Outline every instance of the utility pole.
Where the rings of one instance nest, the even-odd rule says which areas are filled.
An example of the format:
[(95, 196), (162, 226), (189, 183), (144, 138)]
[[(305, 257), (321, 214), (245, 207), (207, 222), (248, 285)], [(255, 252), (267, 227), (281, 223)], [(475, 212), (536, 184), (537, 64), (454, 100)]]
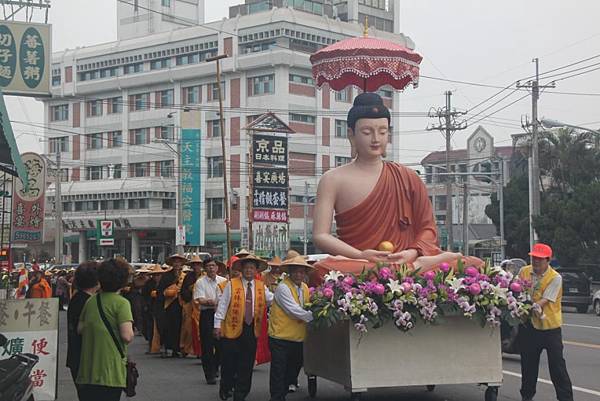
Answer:
[(229, 202), (227, 178), (227, 159), (225, 139), (224, 119), (223, 108), (223, 100), (221, 84), (221, 75), (220, 60), (229, 57), (225, 54), (212, 57), (206, 59), (207, 62), (216, 61), (216, 71), (217, 87), (219, 95), (219, 116), (221, 136), (221, 142), (223, 162), (223, 176), (224, 198), (225, 218), (227, 250), (227, 258), (232, 257), (232, 249), (230, 227), (231, 223), (230, 221)]
[(540, 89), (551, 88), (555, 87), (554, 81), (547, 85), (539, 85), (539, 59), (535, 58), (532, 60), (535, 64), (535, 79), (522, 84), (517, 81), (517, 88), (522, 88), (531, 89), (532, 97), (532, 121), (531, 125), (532, 131), (532, 139), (530, 155), (531, 159), (531, 172), (529, 181), (530, 189), (530, 211), (529, 215), (530, 227), (530, 245), (532, 248), (537, 239), (537, 235), (533, 227), (533, 220), (540, 215), (541, 206), (540, 193), (539, 145), (539, 133), (538, 104)]
[(57, 144), (56, 155), (56, 165), (57, 163), (55, 178), (55, 209), (56, 213), (55, 236), (55, 258), (56, 264), (62, 264), (63, 260), (62, 253), (63, 253), (62, 222), (62, 208), (61, 185), (62, 172), (61, 171), (61, 153), (60, 144)]
[[(450, 161), (451, 141), (452, 135), (455, 131), (467, 129), (467, 125), (465, 121), (457, 122), (456, 117), (467, 113), (463, 112), (453, 111), (451, 107), (451, 101), (452, 91), (445, 91), (446, 100), (446, 104), (444, 108), (439, 108), (429, 113), (430, 118), (438, 117), (439, 121), (439, 125), (429, 126), (426, 130), (438, 130), (444, 134), (446, 142), (446, 153), (445, 157), (446, 161), (446, 173), (450, 174)], [(452, 227), (453, 219), (452, 184), (455, 177), (447, 175), (445, 180), (446, 188), (446, 218), (447, 240), (447, 250), (452, 252), (454, 241)]]
[(303, 243), (304, 244), (303, 251), (303, 255), (307, 255), (308, 233), (308, 205), (309, 199), (308, 197), (309, 185), (308, 181), (305, 181), (304, 202), (304, 212)]
[(469, 230), (468, 217), (468, 201), (469, 195), (468, 180), (467, 176), (463, 185), (463, 214), (462, 229), (463, 239), (462, 237), (463, 243), (463, 248), (462, 252), (464, 256), (469, 256), (469, 245), (468, 243), (469, 239), (469, 235), (468, 228)]

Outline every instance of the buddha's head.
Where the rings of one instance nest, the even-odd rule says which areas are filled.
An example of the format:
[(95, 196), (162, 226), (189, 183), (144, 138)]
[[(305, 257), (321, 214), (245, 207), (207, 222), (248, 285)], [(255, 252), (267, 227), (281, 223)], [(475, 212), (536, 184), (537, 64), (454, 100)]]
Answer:
[(386, 148), (389, 141), (390, 129), (390, 112), (384, 104), (382, 99), (377, 93), (361, 93), (354, 100), (353, 106), (348, 113), (348, 137), (350, 141), (352, 149), (352, 157), (361, 157), (365, 158), (382, 157), (386, 157)]

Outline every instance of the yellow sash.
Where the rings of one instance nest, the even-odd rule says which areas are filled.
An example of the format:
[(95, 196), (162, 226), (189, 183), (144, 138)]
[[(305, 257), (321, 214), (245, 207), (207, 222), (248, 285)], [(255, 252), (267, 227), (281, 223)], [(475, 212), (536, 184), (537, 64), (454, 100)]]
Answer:
[[(275, 338), (283, 340), (298, 342), (304, 341), (306, 334), (306, 323), (303, 321), (289, 316), (275, 301), (271, 307), (269, 317), (269, 336)], [(283, 282), (290, 290), (296, 303), (302, 307), (299, 298), (297, 286), (287, 277)], [(308, 286), (304, 283), (302, 283), (303, 300), (306, 302), (310, 298)]]
[[(562, 291), (561, 287), (555, 302), (548, 302), (543, 309), (544, 320), (534, 314), (531, 318), (533, 326), (539, 330), (548, 330), (561, 327), (562, 323), (562, 313), (561, 309)], [(538, 302), (543, 298), (543, 294), (545, 290), (555, 277), (559, 275), (553, 268), (549, 267), (547, 271), (541, 279), (531, 290), (532, 298), (534, 302)], [(531, 265), (530, 265), (523, 268), (520, 273), (520, 278), (532, 282), (533, 269)]]
[[(245, 288), (244, 290), (242, 279), (238, 277), (230, 280), (231, 286), (231, 300), (222, 327), (222, 336), (229, 339), (235, 339), (241, 336), (244, 322), (245, 304)], [(263, 318), (265, 314), (266, 306), (265, 288), (262, 281), (254, 280), (254, 333), (257, 338), (260, 336)]]

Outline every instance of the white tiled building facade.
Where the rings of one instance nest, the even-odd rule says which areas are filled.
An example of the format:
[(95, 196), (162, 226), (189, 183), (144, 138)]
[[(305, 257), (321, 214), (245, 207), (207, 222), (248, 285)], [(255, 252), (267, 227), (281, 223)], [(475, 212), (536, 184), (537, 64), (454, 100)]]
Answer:
[[(132, 261), (162, 258), (174, 251), (176, 197), (174, 147), (161, 142), (176, 141), (180, 133), (182, 115), (187, 107), (202, 111), (198, 124), (203, 134), (201, 143), (205, 159), (200, 162), (205, 189), (206, 248), (219, 255), (225, 238), (221, 149), (215, 64), (205, 62), (206, 57), (228, 53), (228, 58), (221, 61), (232, 224), (234, 248), (239, 246), (242, 228), (247, 226), (246, 198), (247, 194), (248, 138), (243, 128), (259, 114), (271, 110), (296, 131), (289, 139), (291, 244), (302, 250), (301, 238), (304, 226), (302, 196), (307, 181), (310, 194), (314, 194), (319, 177), (324, 171), (349, 161), (350, 149), (346, 136), (345, 114), (358, 90), (351, 88), (339, 93), (326, 89), (316, 90), (311, 75), (309, 57), (314, 51), (344, 38), (361, 35), (364, 27), (357, 21), (366, 15), (386, 32), (373, 28), (369, 35), (385, 38), (414, 49), (414, 42), (397, 32), (398, 10), (388, 9), (394, 3), (376, 0), (346, 1), (286, 1), (279, 8), (271, 1), (251, 1), (230, 10), (231, 18), (211, 23), (144, 35), (138, 29), (119, 28), (120, 41), (55, 53), (52, 60), (52, 99), (44, 101), (47, 130), (46, 154), (53, 160), (60, 149), (64, 173), (62, 186), (63, 220), (67, 239), (66, 252), (74, 262), (101, 254), (93, 239), (95, 219), (106, 218), (116, 221), (116, 245), (107, 252), (123, 254)], [(177, 14), (178, 4), (191, 1), (161, 1), (161, 17), (170, 12)], [(389, 107), (399, 104), (397, 93), (383, 89), (381, 93)], [(119, 5), (119, 21), (135, 21), (130, 11)], [(393, 141), (389, 158), (398, 160), (399, 141)], [(156, 24), (147, 24), (148, 32), (157, 32)], [(52, 186), (49, 191), (51, 208), (55, 190)], [(202, 23), (203, 10), (194, 17)], [(149, 11), (139, 8), (139, 18)], [(52, 240), (50, 220), (47, 240)], [(393, 126), (398, 126), (398, 118), (394, 117)]]

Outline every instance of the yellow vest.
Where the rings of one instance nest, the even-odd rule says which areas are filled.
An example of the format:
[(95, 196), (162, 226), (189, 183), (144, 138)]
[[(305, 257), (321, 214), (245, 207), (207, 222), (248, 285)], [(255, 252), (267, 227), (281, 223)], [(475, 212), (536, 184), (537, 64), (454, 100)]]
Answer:
[[(306, 334), (306, 323), (303, 321), (289, 316), (284, 310), (284, 309), (275, 302), (274, 301), (270, 309), (269, 322), (269, 336), (275, 338), (283, 340), (298, 342), (304, 341)], [(287, 278), (282, 281), (290, 290), (296, 303), (302, 306), (299, 299), (297, 286), (288, 278)], [(308, 302), (309, 296), (309, 291), (308, 286), (304, 283), (302, 283), (303, 300)]]
[[(230, 339), (238, 339), (241, 335), (244, 322), (245, 304), (245, 289), (243, 285), (242, 279), (238, 277), (230, 280), (231, 286), (231, 300), (224, 320), (221, 328), (223, 337)], [(254, 332), (257, 339), (260, 335), (262, 326), (262, 322), (265, 315), (266, 307), (265, 287), (262, 281), (254, 280)]]
[[(535, 314), (532, 314), (531, 319), (534, 328), (541, 330), (548, 330), (561, 327), (562, 323), (562, 313), (561, 309), (562, 291), (562, 287), (561, 287), (555, 302), (549, 302), (543, 307), (544, 320)], [(552, 281), (555, 278), (560, 275), (552, 267), (548, 267), (548, 269), (544, 275), (530, 291), (532, 296), (533, 302), (538, 302), (543, 298), (543, 294), (545, 290)], [(521, 279), (532, 282), (533, 269), (531, 265), (524, 267), (519, 274)]]

